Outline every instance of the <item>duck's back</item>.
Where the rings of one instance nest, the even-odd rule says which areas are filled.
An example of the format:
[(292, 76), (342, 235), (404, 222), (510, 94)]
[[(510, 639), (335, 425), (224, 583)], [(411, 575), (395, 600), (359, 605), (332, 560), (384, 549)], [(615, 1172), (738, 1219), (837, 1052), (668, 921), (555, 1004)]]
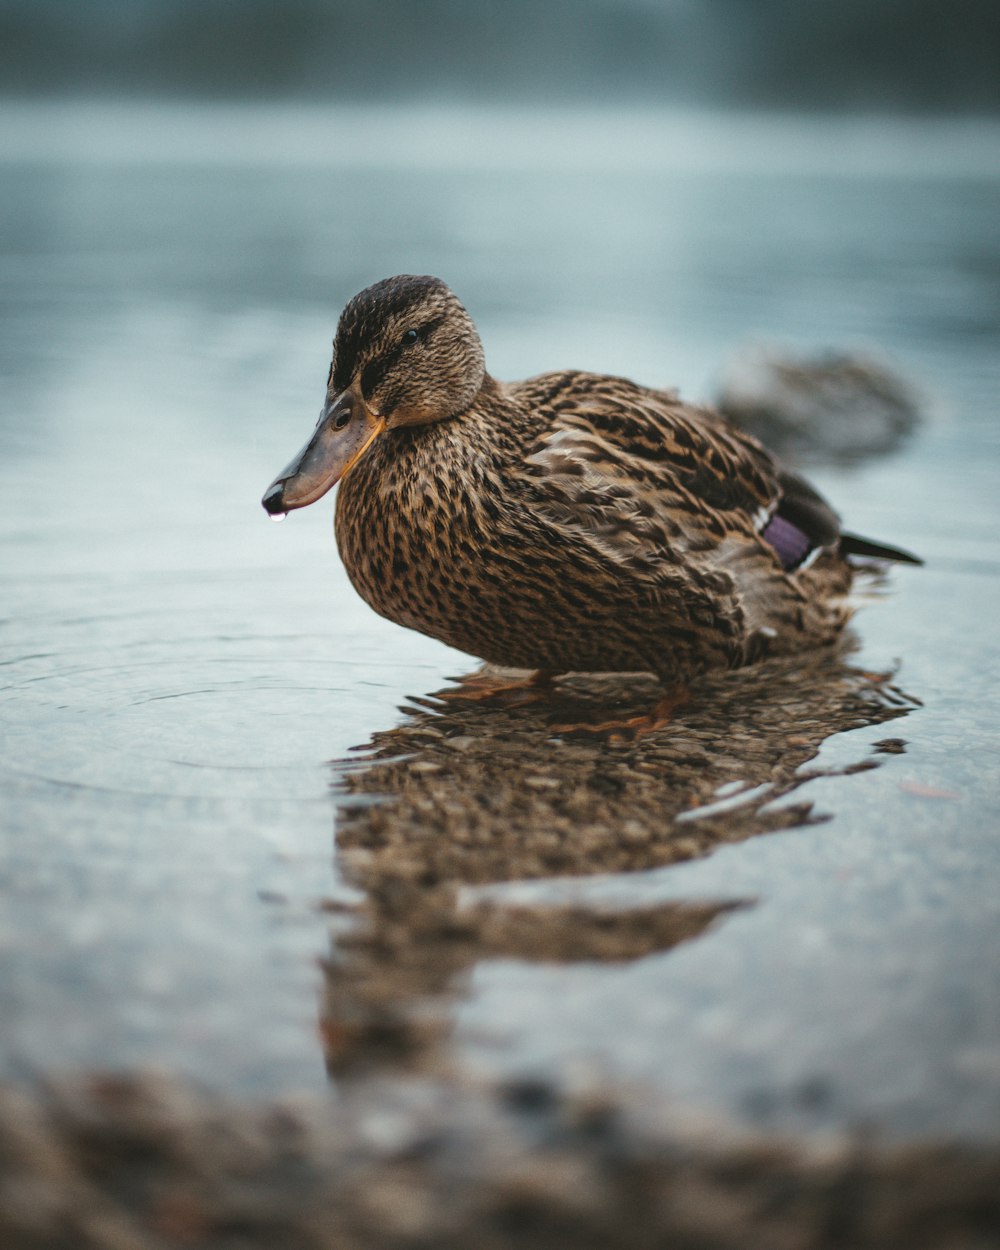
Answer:
[(588, 374), (564, 374), (529, 380), (521, 393), (527, 400), (543, 389), (553, 394), (551, 422), (528, 458), (539, 488), (539, 505), (564, 532), (591, 546), (630, 575), (634, 585), (659, 587), (661, 599), (686, 618), (675, 625), (676, 633), (693, 632), (693, 651), (715, 665), (723, 648), (729, 664), (740, 664), (767, 651), (790, 651), (832, 640), (850, 615), (844, 601), (852, 571), (839, 550), (840, 521), (826, 502), (800, 477), (783, 469), (755, 439), (738, 431), (713, 410), (685, 404), (672, 392), (650, 390), (624, 379)]

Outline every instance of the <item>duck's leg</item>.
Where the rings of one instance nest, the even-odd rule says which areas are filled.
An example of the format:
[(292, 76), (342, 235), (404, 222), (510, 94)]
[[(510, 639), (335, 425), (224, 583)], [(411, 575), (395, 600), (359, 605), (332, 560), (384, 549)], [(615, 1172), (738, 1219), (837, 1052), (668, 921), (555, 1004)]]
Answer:
[(436, 693), (435, 698), (447, 701), (484, 701), (497, 698), (502, 699), (511, 694), (524, 692), (518, 703), (530, 702), (546, 697), (552, 683), (554, 675), (552, 671), (541, 669), (526, 677), (507, 677), (486, 673), (473, 674), (456, 679), (459, 683), (458, 688), (444, 690)]
[(551, 732), (558, 735), (570, 733), (577, 733), (606, 736), (609, 742), (633, 741), (666, 725), (672, 720), (674, 711), (690, 701), (690, 691), (686, 686), (674, 685), (667, 688), (652, 710), (645, 714), (607, 720), (597, 723), (583, 723), (551, 726)]

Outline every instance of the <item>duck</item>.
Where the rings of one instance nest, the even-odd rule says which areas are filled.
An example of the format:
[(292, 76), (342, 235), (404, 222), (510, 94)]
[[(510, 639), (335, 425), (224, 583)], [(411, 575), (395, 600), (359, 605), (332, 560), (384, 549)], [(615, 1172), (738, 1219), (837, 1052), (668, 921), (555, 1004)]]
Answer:
[(654, 723), (660, 723), (692, 680), (709, 669), (736, 668), (775, 656), (833, 644), (852, 614), (849, 594), (858, 561), (921, 563), (912, 553), (843, 531), (837, 513), (806, 480), (714, 410), (617, 376), (568, 369), (505, 383), (489, 375), (476, 323), (448, 285), (436, 276), (398, 275), (375, 283), (350, 299), (338, 322), (320, 419), (304, 447), (270, 484), (261, 502), (272, 518), (311, 505), (338, 483), (334, 527), (339, 554), (354, 588), (376, 613), (494, 665), (533, 672), (543, 680), (571, 672), (653, 673), (667, 693)]

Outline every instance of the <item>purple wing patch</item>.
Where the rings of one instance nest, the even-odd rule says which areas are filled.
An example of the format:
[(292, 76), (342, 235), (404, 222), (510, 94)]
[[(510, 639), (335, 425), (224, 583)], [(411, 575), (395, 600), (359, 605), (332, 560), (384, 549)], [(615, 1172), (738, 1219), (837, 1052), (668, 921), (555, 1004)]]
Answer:
[(811, 548), (812, 544), (805, 533), (781, 516), (774, 515), (762, 532), (762, 536), (774, 549), (785, 571), (790, 571), (799, 565)]

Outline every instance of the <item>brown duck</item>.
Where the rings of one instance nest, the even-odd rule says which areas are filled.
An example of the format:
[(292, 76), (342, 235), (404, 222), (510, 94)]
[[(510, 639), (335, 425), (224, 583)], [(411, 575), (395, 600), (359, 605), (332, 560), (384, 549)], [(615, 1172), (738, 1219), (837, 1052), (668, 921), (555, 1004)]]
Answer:
[(779, 464), (763, 446), (710, 410), (682, 403), (672, 392), (644, 388), (622, 378), (575, 371), (550, 373), (517, 383), (501, 383), (487, 374), (477, 328), (456, 295), (435, 277), (398, 276), (376, 283), (350, 300), (338, 323), (324, 409), (310, 441), (268, 489), (262, 505), (272, 515), (309, 505), (341, 480), (335, 524), (339, 552), (353, 584), (368, 604), (383, 616), (495, 664), (555, 674), (572, 671), (649, 671), (674, 688), (709, 668), (743, 666), (762, 657), (831, 643), (848, 619), (852, 555), (920, 563), (909, 554), (841, 532), (837, 515), (808, 483)]

